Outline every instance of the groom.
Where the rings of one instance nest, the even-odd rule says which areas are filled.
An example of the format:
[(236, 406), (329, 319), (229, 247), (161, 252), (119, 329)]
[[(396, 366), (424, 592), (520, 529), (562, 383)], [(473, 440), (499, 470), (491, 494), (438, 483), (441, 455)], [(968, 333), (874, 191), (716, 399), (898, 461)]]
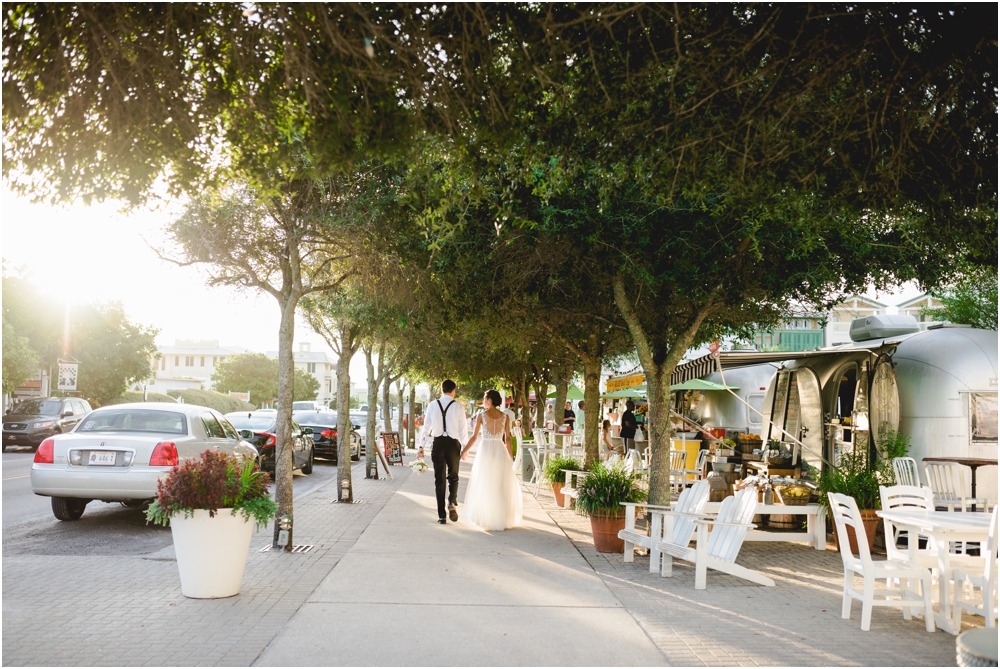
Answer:
[(458, 522), (457, 503), (461, 449), (468, 439), (466, 415), (463, 406), (455, 400), (457, 386), (451, 379), (441, 382), (442, 396), (430, 404), (425, 412), (425, 417), (421, 443), (425, 442), (428, 436), (433, 438), (431, 457), (434, 469), (439, 524), (447, 524), (445, 504), (446, 478), (450, 491), (448, 509), (448, 514), (452, 522)]

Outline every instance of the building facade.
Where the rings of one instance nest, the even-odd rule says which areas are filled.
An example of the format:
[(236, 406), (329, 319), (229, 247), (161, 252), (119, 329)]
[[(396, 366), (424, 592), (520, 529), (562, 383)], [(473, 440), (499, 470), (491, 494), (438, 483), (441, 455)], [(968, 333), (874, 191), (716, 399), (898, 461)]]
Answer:
[(944, 304), (940, 300), (929, 293), (924, 293), (916, 297), (901, 303), (897, 305), (898, 313), (902, 315), (911, 315), (916, 319), (921, 330), (925, 330), (927, 326), (934, 322), (931, 314), (925, 313), (929, 310), (934, 310), (943, 308)]
[(175, 340), (174, 346), (160, 346), (157, 357), (150, 361), (155, 375), (146, 386), (149, 392), (165, 393), (169, 390), (180, 389), (211, 389), (214, 384), (211, 378), (215, 369), (215, 365), (233, 355), (244, 353), (245, 349), (241, 347), (221, 347), (218, 340)]
[[(298, 350), (293, 352), (293, 361), (295, 366), (302, 369), (313, 376), (319, 383), (319, 389), (315, 400), (326, 406), (334, 397), (336, 389), (336, 370), (337, 360), (323, 351), (311, 351), (311, 342), (300, 342)], [(267, 355), (272, 358), (278, 358), (278, 351), (268, 351)]]

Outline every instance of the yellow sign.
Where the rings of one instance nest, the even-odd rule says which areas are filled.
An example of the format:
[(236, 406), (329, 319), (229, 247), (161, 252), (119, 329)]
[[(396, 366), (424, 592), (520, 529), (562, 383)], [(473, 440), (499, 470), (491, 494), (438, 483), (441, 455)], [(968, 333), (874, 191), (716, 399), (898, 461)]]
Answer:
[(620, 390), (636, 387), (645, 383), (645, 377), (643, 373), (639, 373), (626, 376), (609, 379), (606, 384), (606, 392), (614, 392)]

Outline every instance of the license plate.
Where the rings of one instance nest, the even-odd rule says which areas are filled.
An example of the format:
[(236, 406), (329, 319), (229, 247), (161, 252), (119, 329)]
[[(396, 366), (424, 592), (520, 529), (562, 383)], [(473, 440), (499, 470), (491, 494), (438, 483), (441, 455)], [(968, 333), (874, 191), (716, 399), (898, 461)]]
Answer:
[(89, 457), (89, 465), (112, 466), (115, 464), (116, 452), (110, 451), (91, 451)]

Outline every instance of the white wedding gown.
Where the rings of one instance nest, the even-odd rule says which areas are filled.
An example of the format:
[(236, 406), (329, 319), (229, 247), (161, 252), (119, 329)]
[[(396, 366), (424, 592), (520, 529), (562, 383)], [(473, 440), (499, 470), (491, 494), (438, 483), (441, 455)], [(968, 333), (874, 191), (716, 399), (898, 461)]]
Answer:
[[(514, 472), (512, 460), (502, 439), (507, 418), (491, 420), (483, 413), (481, 417), (481, 433), (466, 494), (462, 519), (490, 531), (501, 531), (521, 524), (523, 512), (523, 503), (521, 489)], [(489, 430), (489, 423), (494, 423), (495, 434)]]

